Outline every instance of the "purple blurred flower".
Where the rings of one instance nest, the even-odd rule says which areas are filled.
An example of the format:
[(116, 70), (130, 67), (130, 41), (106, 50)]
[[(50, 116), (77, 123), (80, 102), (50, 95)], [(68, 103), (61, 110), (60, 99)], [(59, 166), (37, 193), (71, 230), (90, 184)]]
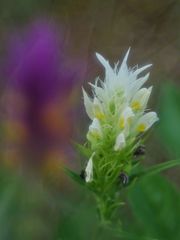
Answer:
[[(60, 144), (64, 147), (65, 138), (69, 138), (71, 134), (72, 118), (71, 114), (72, 104), (68, 104), (70, 95), (76, 84), (80, 84), (80, 81), (84, 73), (85, 66), (83, 62), (77, 61), (70, 61), (65, 52), (65, 47), (64, 35), (61, 33), (58, 34), (57, 29), (54, 25), (41, 21), (35, 23), (21, 35), (17, 35), (12, 37), (9, 48), (8, 61), (6, 75), (8, 79), (8, 88), (11, 92), (12, 96), (11, 97), (12, 101), (8, 103), (9, 114), (12, 121), (19, 121), (26, 130), (28, 138), (23, 140), (28, 142), (28, 148), (31, 152), (40, 153), (40, 155), (48, 148), (54, 147)], [(20, 101), (15, 98), (20, 96)], [(59, 107), (61, 112), (59, 114), (58, 112)], [(13, 103), (17, 101), (17, 105)]]
[(19, 90), (39, 105), (43, 104), (56, 97), (57, 97), (57, 94), (65, 95), (74, 85), (75, 81), (79, 80), (84, 70), (80, 67), (80, 63), (75, 62), (68, 67), (68, 59), (65, 53), (64, 49), (65, 45), (62, 33), (58, 34), (56, 29), (53, 25), (42, 22), (37, 22), (30, 27), (22, 36), (15, 36), (11, 41), (9, 48), (9, 58), (8, 77), (10, 78), (10, 82), (11, 86)]

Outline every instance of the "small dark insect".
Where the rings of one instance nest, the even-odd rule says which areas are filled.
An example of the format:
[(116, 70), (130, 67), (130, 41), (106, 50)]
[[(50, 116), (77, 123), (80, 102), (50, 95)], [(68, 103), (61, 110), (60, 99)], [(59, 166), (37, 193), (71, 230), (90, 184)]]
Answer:
[(145, 154), (145, 146), (143, 145), (141, 145), (135, 150), (134, 155), (135, 157), (142, 156)]
[(120, 173), (119, 177), (120, 181), (123, 185), (127, 185), (129, 181), (129, 179), (128, 175), (124, 172)]
[(81, 179), (85, 180), (86, 174), (84, 169), (82, 170), (81, 171), (80, 175)]

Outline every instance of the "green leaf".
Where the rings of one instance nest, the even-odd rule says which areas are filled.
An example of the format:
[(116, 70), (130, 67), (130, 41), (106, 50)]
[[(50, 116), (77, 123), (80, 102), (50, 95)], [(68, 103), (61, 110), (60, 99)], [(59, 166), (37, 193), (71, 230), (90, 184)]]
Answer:
[(165, 177), (159, 175), (155, 175), (150, 177), (144, 178), (134, 186), (129, 189), (128, 196), (128, 200), (132, 210), (135, 219), (129, 221), (128, 230), (134, 229), (132, 230), (140, 236), (144, 235), (155, 238), (159, 240), (179, 240), (180, 238), (179, 218), (180, 214), (180, 195), (176, 189)]
[(90, 149), (83, 145), (77, 143), (73, 143), (79, 153), (86, 157), (88, 159), (89, 159), (92, 153)]
[[(71, 201), (72, 207), (72, 209), (64, 208), (61, 211), (59, 223), (58, 231), (56, 234), (56, 238), (53, 239), (72, 240), (97, 239), (96, 237), (96, 233), (98, 225), (98, 219), (96, 216), (96, 210), (94, 206), (91, 201), (86, 201), (82, 196), (80, 197), (76, 200), (72, 197)], [(78, 191), (76, 197), (80, 194)], [(70, 200), (66, 199), (67, 203)]]
[(63, 167), (64, 172), (72, 179), (76, 182), (82, 185), (85, 185), (85, 181), (81, 179), (81, 178), (78, 174), (66, 167)]
[(180, 119), (180, 92), (178, 87), (172, 84), (168, 83), (162, 85), (162, 90), (160, 98), (160, 107), (159, 105), (160, 113), (160, 120), (158, 128), (162, 143), (163, 143), (172, 156), (179, 157), (180, 155), (180, 150), (179, 146), (180, 138), (180, 123), (179, 125)]
[(159, 173), (170, 168), (180, 165), (180, 159), (176, 159), (178, 160), (174, 160), (166, 161), (166, 162), (154, 165), (153, 166), (146, 169), (142, 171), (131, 176), (131, 181), (136, 178), (138, 179), (139, 178), (143, 177), (148, 176)]

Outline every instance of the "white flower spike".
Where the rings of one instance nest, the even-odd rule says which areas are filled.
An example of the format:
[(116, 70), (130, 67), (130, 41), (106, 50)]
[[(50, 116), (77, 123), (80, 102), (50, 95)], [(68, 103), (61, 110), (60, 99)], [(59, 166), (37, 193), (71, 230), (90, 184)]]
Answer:
[(126, 184), (132, 184), (134, 178), (133, 173), (134, 168), (137, 168), (138, 158), (143, 155), (142, 143), (144, 144), (143, 138), (146, 132), (155, 122), (159, 120), (155, 112), (148, 112), (147, 106), (153, 88), (144, 86), (148, 79), (150, 74), (145, 72), (152, 65), (150, 64), (138, 68), (138, 66), (129, 68), (127, 64), (130, 48), (121, 63), (119, 61), (113, 65), (101, 55), (96, 52), (96, 56), (105, 71), (104, 79), (96, 78), (94, 83), (89, 83), (92, 89), (93, 96), (90, 98), (83, 88), (84, 103), (87, 114), (91, 121), (88, 129), (87, 138), (87, 143), (82, 146), (82, 152), (86, 155), (91, 156), (85, 168), (83, 178), (87, 184), (88, 189), (92, 190), (96, 197), (100, 217), (103, 222), (109, 225), (110, 221), (114, 224), (115, 211), (120, 205), (121, 191)]
[(145, 113), (148, 101), (152, 91), (152, 87), (146, 88), (145, 87), (141, 88), (148, 79), (150, 74), (148, 73), (138, 79), (138, 75), (151, 66), (151, 63), (140, 68), (136, 67), (128, 69), (127, 62), (130, 50), (129, 48), (124, 58), (120, 66), (119, 61), (113, 68), (104, 57), (97, 53), (96, 56), (105, 69), (105, 78), (103, 82), (97, 77), (95, 84), (89, 84), (92, 86), (94, 95), (92, 99), (88, 97), (87, 93), (83, 89), (84, 103), (87, 113), (92, 122), (89, 128), (89, 131), (87, 135), (88, 139), (94, 146), (93, 141), (97, 141), (98, 138), (107, 138), (107, 128), (112, 129), (112, 133), (114, 133), (116, 143), (114, 149), (121, 149), (121, 145), (123, 147), (129, 136), (133, 135), (133, 129), (136, 129), (136, 136), (141, 132), (147, 131), (158, 119), (157, 115), (153, 112), (149, 113)]
[[(131, 168), (131, 161), (133, 157), (133, 150), (139, 146), (141, 142), (139, 136), (143, 137), (143, 133), (147, 131), (155, 122), (159, 120), (155, 112), (147, 112), (147, 105), (152, 91), (152, 87), (147, 88), (143, 86), (149, 78), (149, 73), (142, 73), (149, 68), (151, 64), (146, 65), (139, 68), (137, 66), (129, 69), (127, 62), (130, 50), (129, 48), (121, 64), (118, 62), (112, 67), (104, 57), (97, 53), (96, 54), (98, 60), (103, 66), (105, 70), (105, 76), (103, 80), (96, 78), (95, 84), (90, 83), (93, 94), (92, 98), (88, 97), (87, 93), (83, 89), (84, 103), (86, 111), (91, 121), (91, 123), (88, 130), (87, 137), (89, 143), (89, 147), (92, 153), (96, 153), (96, 158), (94, 161), (94, 170), (99, 168), (98, 158), (102, 158), (102, 169), (109, 164), (109, 159), (118, 157), (120, 160), (122, 156), (123, 167), (120, 171), (126, 171)], [(93, 171), (92, 155), (86, 168), (87, 175), (86, 180), (88, 182), (92, 181)], [(129, 160), (123, 158), (127, 158), (128, 155)], [(96, 172), (96, 178), (98, 175)], [(121, 152), (123, 153), (121, 157)]]

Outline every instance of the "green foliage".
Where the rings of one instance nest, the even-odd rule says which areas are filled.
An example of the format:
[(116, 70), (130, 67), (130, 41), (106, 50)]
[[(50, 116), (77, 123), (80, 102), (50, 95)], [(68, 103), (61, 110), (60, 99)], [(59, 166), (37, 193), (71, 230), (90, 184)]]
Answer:
[(86, 145), (84, 144), (85, 145), (79, 144), (74, 142), (74, 145), (76, 149), (80, 154), (88, 159), (89, 159), (91, 155), (91, 151), (87, 145), (86, 147), (87, 143)]
[(180, 165), (180, 159), (176, 159), (178, 160), (172, 160), (164, 162), (159, 164), (153, 165), (153, 166), (138, 172), (139, 173), (133, 174), (132, 173), (130, 180), (131, 180), (130, 183), (134, 180), (139, 180), (143, 177), (150, 176), (161, 172), (167, 169)]
[(82, 185), (85, 185), (85, 183), (76, 172), (73, 171), (66, 167), (64, 167), (64, 170), (67, 175), (76, 182)]
[[(180, 213), (180, 195), (173, 185), (164, 177), (157, 174), (170, 168), (180, 165), (180, 159), (167, 161), (157, 164), (145, 169), (138, 165), (138, 159), (134, 159), (133, 154), (140, 142), (133, 146), (133, 142), (123, 150), (119, 152), (114, 152), (112, 144), (113, 132), (106, 134), (109, 136), (102, 141), (97, 143), (93, 146), (96, 150), (96, 154), (93, 160), (94, 166), (94, 178), (92, 183), (82, 183), (95, 193), (98, 208), (101, 221), (106, 227), (102, 232), (111, 231), (112, 235), (118, 239), (137, 240), (168, 240), (170, 239), (175, 240), (180, 239), (180, 231), (178, 227), (178, 221)], [(171, 154), (178, 157), (180, 153), (179, 147), (180, 137), (180, 111), (179, 107), (180, 101), (180, 95), (174, 86), (164, 85), (160, 100), (160, 107), (161, 111), (160, 116), (159, 132), (163, 142)], [(114, 229), (110, 224), (113, 218), (118, 219), (117, 214), (123, 212), (123, 208), (117, 209), (123, 204), (124, 196), (128, 191), (128, 200), (131, 207), (131, 214), (129, 211), (128, 216), (121, 216), (122, 222), (114, 221)], [(127, 172), (130, 178), (129, 186), (124, 186), (117, 181), (120, 172)], [(80, 153), (88, 159), (91, 155), (90, 146), (86, 145), (84, 146), (78, 145), (77, 147)], [(80, 183), (82, 182), (78, 175), (70, 170), (68, 174), (75, 180)], [(107, 239), (102, 234), (98, 239)], [(133, 219), (130, 218), (132, 212), (133, 214)]]
[(160, 116), (159, 133), (161, 137), (161, 140), (167, 148), (173, 157), (175, 156), (179, 157), (180, 155), (180, 148), (179, 146), (180, 138), (180, 94), (179, 89), (174, 85), (170, 84), (166, 84), (162, 86), (162, 90), (160, 98), (160, 107), (159, 105), (160, 111)]
[[(77, 240), (91, 239), (94, 240), (96, 239), (96, 235), (97, 229), (98, 224), (95, 212), (95, 208), (94, 208), (92, 203), (88, 202), (81, 198), (79, 201), (79, 199), (75, 201), (75, 200), (71, 199), (71, 204), (68, 200), (69, 205), (65, 207), (64, 208), (61, 212), (58, 231), (55, 239), (60, 240), (66, 240), (70, 239)], [(80, 194), (79, 192), (78, 190), (78, 194)]]
[[(95, 193), (101, 224), (108, 226), (112, 224), (113, 219), (117, 220), (116, 216), (116, 212), (119, 207), (123, 205), (122, 196), (122, 192), (124, 187), (118, 179), (120, 173), (125, 171), (123, 166), (128, 164), (128, 159), (132, 159), (132, 146), (130, 145), (124, 149), (121, 153), (117, 153), (111, 150), (107, 142), (105, 141), (101, 143), (104, 147), (101, 147), (99, 152), (96, 152), (96, 158), (97, 158), (94, 162), (94, 178), (93, 183), (87, 184), (80, 178), (78, 174), (66, 168), (64, 169), (67, 174), (75, 181), (82, 185), (87, 187)], [(131, 172), (129, 172), (130, 178), (129, 185), (130, 185), (143, 177), (150, 176), (158, 173), (175, 166), (180, 165), (180, 159), (165, 162), (158, 164), (143, 170), (138, 170), (137, 166), (135, 165), (130, 166)], [(81, 153), (87, 154), (89, 148), (79, 145), (77, 146)], [(121, 227), (121, 223), (118, 221), (116, 221), (118, 229)]]
[(55, 230), (55, 220), (56, 215), (55, 211), (52, 211), (52, 205), (56, 207), (56, 200), (54, 197), (53, 202), (50, 201), (51, 195), (38, 179), (36, 179), (34, 175), (28, 178), (25, 177), (16, 173), (15, 169), (12, 171), (8, 170), (1, 165), (0, 174), (0, 239), (5, 240), (9, 240), (11, 239), (16, 240), (47, 239), (51, 239), (52, 235)]
[(139, 233), (139, 237), (138, 240), (145, 239), (140, 237), (142, 235), (148, 236), (160, 240), (179, 240), (180, 238), (179, 218), (180, 214), (180, 195), (176, 189), (166, 178), (159, 175), (149, 177), (145, 178), (133, 187), (129, 189), (128, 199), (131, 207), (134, 214), (135, 218), (132, 225), (129, 225), (129, 229), (131, 232), (132, 226), (136, 234)]

